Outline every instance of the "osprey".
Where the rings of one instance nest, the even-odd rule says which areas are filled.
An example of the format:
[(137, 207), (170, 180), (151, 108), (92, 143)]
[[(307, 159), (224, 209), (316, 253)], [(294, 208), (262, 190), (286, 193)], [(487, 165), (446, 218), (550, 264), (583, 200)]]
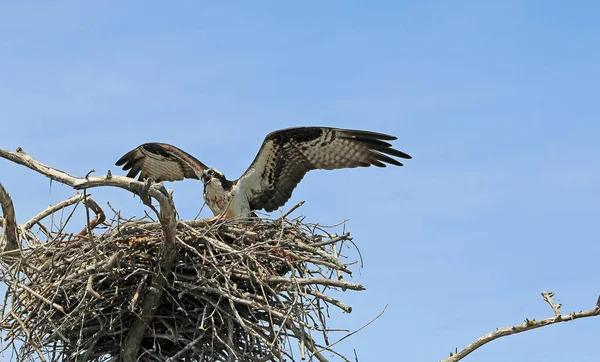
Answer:
[(127, 153), (117, 161), (116, 165), (128, 171), (127, 176), (133, 178), (140, 172), (139, 180), (151, 179), (157, 182), (182, 180), (186, 178), (203, 180), (204, 186), (203, 197), (214, 215), (229, 218), (248, 215), (254, 210), (263, 209), (270, 212), (284, 205), (290, 198), (294, 189), (308, 171), (316, 169), (328, 170), (371, 166), (384, 167), (388, 164), (402, 166), (402, 163), (390, 156), (408, 159), (412, 156), (395, 149), (386, 141), (397, 140), (394, 136), (375, 132), (324, 127), (298, 127), (274, 131), (268, 134), (253, 162), (240, 178), (230, 181), (220, 171), (210, 168), (194, 157), (177, 147), (163, 143), (145, 143)]

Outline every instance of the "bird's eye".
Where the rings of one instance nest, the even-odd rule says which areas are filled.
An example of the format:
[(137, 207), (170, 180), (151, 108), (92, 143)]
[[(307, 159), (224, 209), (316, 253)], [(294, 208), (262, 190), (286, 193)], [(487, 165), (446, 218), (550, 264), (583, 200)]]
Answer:
[(214, 170), (210, 170), (208, 171), (209, 175), (213, 176), (215, 174)]

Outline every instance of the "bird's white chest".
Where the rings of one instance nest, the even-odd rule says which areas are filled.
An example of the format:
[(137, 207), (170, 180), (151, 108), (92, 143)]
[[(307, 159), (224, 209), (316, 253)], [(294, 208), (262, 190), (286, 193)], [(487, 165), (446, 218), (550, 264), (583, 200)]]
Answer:
[(243, 192), (239, 192), (237, 185), (233, 187), (230, 191), (224, 190), (220, 182), (213, 180), (205, 185), (203, 194), (205, 201), (215, 216), (225, 214), (225, 217), (229, 218), (243, 215), (250, 212), (249, 203)]
[(207, 205), (208, 205), (214, 215), (218, 215), (228, 208), (227, 207), (231, 200), (231, 193), (224, 190), (221, 184), (216, 180), (212, 180), (206, 184), (204, 188), (203, 196)]

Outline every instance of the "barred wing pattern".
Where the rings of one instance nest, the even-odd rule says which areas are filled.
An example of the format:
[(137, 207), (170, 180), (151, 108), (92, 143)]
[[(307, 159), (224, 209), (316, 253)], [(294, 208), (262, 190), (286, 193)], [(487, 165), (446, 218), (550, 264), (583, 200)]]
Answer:
[(117, 166), (122, 166), (123, 170), (129, 170), (127, 177), (135, 178), (139, 172), (139, 180), (150, 178), (157, 182), (166, 181), (174, 181), (183, 180), (184, 178), (199, 179), (207, 166), (186, 152), (174, 146), (164, 143), (145, 143), (130, 151), (122, 157), (116, 163)]
[(285, 204), (291, 196), (292, 192), (308, 171), (318, 169), (331, 170), (336, 169), (374, 166), (385, 167), (386, 163), (402, 167), (402, 163), (390, 156), (408, 159), (412, 156), (395, 149), (387, 141), (396, 140), (395, 136), (367, 131), (340, 129), (325, 127), (299, 127), (284, 129), (270, 133), (265, 139), (258, 154), (249, 168), (235, 183), (239, 191), (245, 192), (252, 210), (264, 209), (268, 212), (272, 211)]

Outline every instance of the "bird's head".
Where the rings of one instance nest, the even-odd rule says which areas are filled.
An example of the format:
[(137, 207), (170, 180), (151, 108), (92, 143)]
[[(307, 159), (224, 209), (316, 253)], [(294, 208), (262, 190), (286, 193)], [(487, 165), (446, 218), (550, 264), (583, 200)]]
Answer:
[(204, 170), (201, 177), (202, 178), (202, 182), (206, 185), (210, 183), (210, 182), (214, 180), (218, 180), (221, 184), (225, 182), (226, 181), (225, 177), (223, 173), (213, 168), (209, 168), (205, 170)]

